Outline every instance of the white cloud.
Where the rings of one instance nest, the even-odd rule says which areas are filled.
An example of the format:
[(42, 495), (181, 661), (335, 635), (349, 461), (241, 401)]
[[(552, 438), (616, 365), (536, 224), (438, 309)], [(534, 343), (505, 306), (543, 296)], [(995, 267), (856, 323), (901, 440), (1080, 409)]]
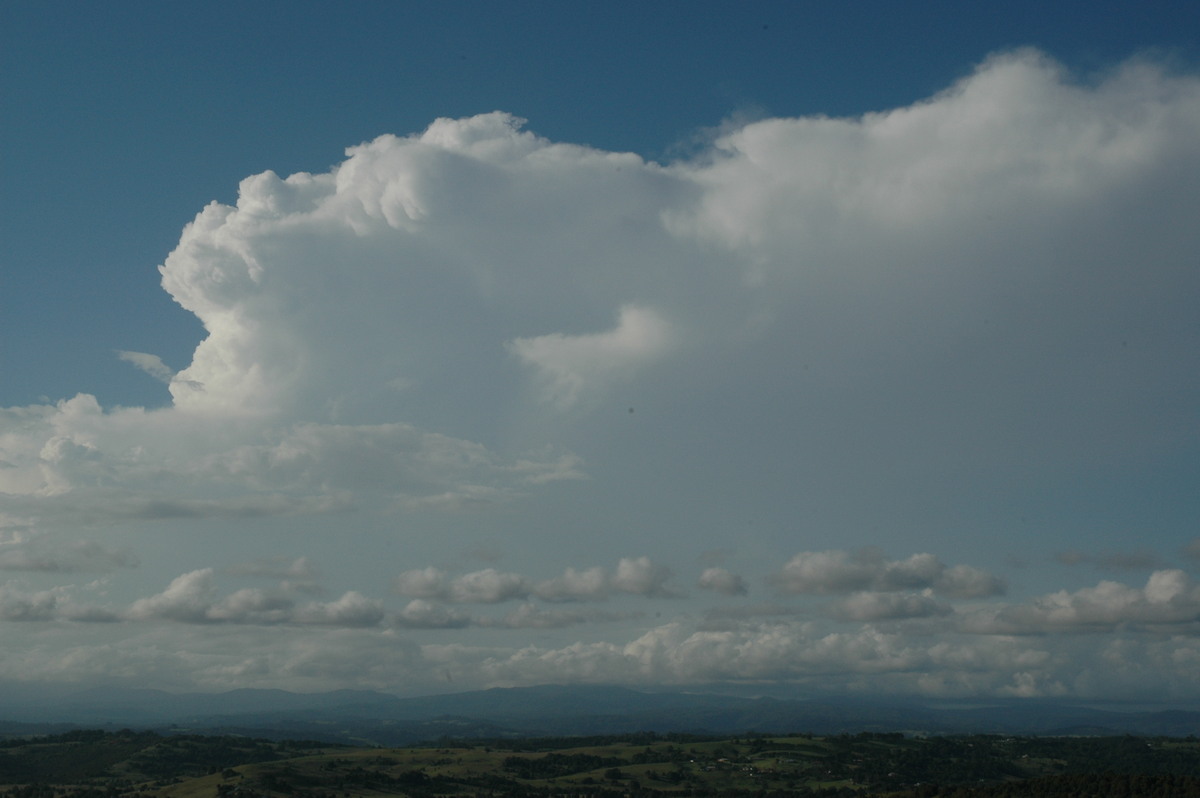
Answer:
[(21, 590), (11, 583), (0, 584), (0, 619), (7, 621), (44, 621), (56, 619), (59, 614), (59, 596), (56, 591), (46, 590), (29, 592)]
[(743, 578), (730, 572), (723, 568), (714, 566), (704, 570), (697, 583), (700, 588), (713, 591), (723, 595), (731, 596), (736, 595), (744, 595), (748, 592), (748, 588)]
[(146, 353), (118, 350), (117, 355), (123, 361), (130, 363), (161, 382), (169, 384), (175, 376), (175, 372), (167, 366), (163, 362), (158, 356)]
[(449, 576), (440, 569), (430, 566), (423, 569), (417, 569), (406, 571), (398, 575), (394, 581), (393, 588), (398, 594), (419, 599), (442, 598), (449, 594)]
[[(85, 587), (5, 584), (0, 614), (22, 629), (80, 627), (92, 642), (4, 651), (3, 672), (214, 685), (444, 684), (444, 671), (473, 684), (780, 678), (853, 689), (1028, 695), (1125, 687), (1161, 672), (1178, 692), (1196, 694), (1196, 587), (1183, 571), (1158, 570), (1143, 588), (1112, 581), (1006, 605), (980, 605), (1005, 590), (997, 574), (921, 552), (893, 560), (836, 530), (867, 529), (860, 542), (890, 545), (919, 530), (961, 558), (990, 563), (1004, 545), (1036, 560), (1067, 540), (1016, 529), (998, 544), (992, 508), (1030, 506), (1073, 517), (1073, 507), (1045, 505), (1047, 483), (1090, 489), (1096, 515), (1128, 499), (1095, 474), (1116, 463), (1147, 474), (1196, 444), (1197, 338), (1200, 81), (1135, 62), (1081, 85), (1035, 52), (994, 57), (948, 91), (912, 106), (850, 119), (769, 119), (731, 126), (702, 154), (668, 165), (538, 138), (506, 113), (434, 121), (424, 133), (355, 145), (326, 173), (247, 177), (234, 207), (213, 202), (188, 226), (160, 269), (165, 291), (203, 324), (204, 337), (178, 374), (146, 352), (118, 355), (169, 384), (168, 408), (108, 408), (90, 394), (0, 412), (0, 566), (34, 580), (80, 571), (145, 566), (113, 575), (125, 612), (81, 600)], [(676, 622), (641, 626), (645, 600), (680, 596), (664, 556), (731, 545), (730, 519), (739, 519), (739, 568), (757, 576), (774, 569), (775, 604), (744, 607), (745, 579), (715, 566), (699, 577), (714, 607), (698, 627), (686, 620), (700, 605), (682, 603)], [(393, 541), (426, 562), (442, 562), (489, 536), (522, 571), (410, 569), (394, 582), (407, 603), (393, 610), (363, 585), (386, 583)], [(190, 560), (210, 542), (235, 563), (219, 576), (281, 579), (279, 586), (226, 588)], [(317, 552), (334, 601), (299, 600), (314, 578), (308, 560), (271, 556), (294, 545)], [(498, 645), (420, 644), (424, 631), (469, 628)], [(108, 542), (144, 532), (155, 546), (78, 544), (99, 528)], [(621, 613), (561, 606), (608, 599)], [(812, 529), (812, 552), (781, 548)], [(1080, 555), (1075, 560), (1119, 566), (1111, 555)]]
[(497, 603), (512, 600), (522, 599), (529, 595), (530, 586), (526, 578), (517, 574), (501, 572), (491, 568), (466, 574), (454, 580), (449, 594), (452, 601), (467, 603)]
[(205, 611), (204, 618), (208, 620), (248, 624), (268, 624), (285, 622), (291, 618), (294, 601), (285, 595), (254, 588), (243, 588), (218, 601)]
[(357, 591), (348, 591), (339, 598), (328, 602), (310, 602), (299, 607), (285, 590), (268, 591), (256, 588), (242, 588), (222, 598), (218, 594), (214, 569), (204, 568), (183, 574), (172, 581), (165, 590), (152, 596), (135, 600), (124, 614), (125, 618), (132, 621), (164, 620), (190, 624), (210, 624), (269, 625), (282, 624), (351, 627), (375, 627), (384, 622), (386, 614), (381, 600), (366, 597)]
[(672, 684), (706, 683), (728, 679), (760, 679), (819, 684), (827, 688), (869, 693), (896, 692), (945, 696), (982, 694), (1001, 695), (1053, 695), (1061, 691), (1060, 663), (1026, 642), (994, 638), (929, 644), (865, 626), (854, 632), (827, 632), (807, 623), (748, 624), (726, 631), (699, 631), (677, 622), (652, 628), (625, 644), (579, 642), (559, 648), (527, 647), (506, 656), (493, 649), (473, 655), (468, 649), (451, 652), (494, 685), (530, 684), (558, 680), (595, 683)]
[(536, 583), (526, 576), (490, 568), (455, 576), (433, 566), (401, 572), (393, 582), (393, 590), (398, 594), (417, 599), (435, 599), (447, 602), (492, 604), (535, 597), (551, 602), (604, 600), (616, 592), (651, 598), (674, 598), (682, 595), (669, 584), (672, 577), (672, 570), (643, 556), (635, 558), (620, 558), (614, 572), (598, 567), (580, 570), (568, 566), (561, 576)]
[(919, 593), (886, 593), (867, 591), (855, 593), (835, 603), (831, 608), (831, 614), (842, 620), (867, 622), (936, 616), (949, 614), (953, 611), (948, 604), (935, 598), (932, 591), (927, 589)]
[(626, 305), (620, 309), (617, 326), (608, 332), (576, 335), (557, 333), (528, 338), (517, 338), (509, 344), (510, 350), (541, 373), (547, 400), (563, 408), (573, 405), (583, 394), (600, 388), (613, 379), (624, 375), (664, 355), (671, 348), (673, 335), (670, 325), (653, 309)]
[(1072, 591), (1061, 590), (1026, 603), (1003, 608), (994, 613), (983, 612), (967, 627), (979, 631), (1013, 634), (1057, 632), (1109, 632), (1121, 628), (1175, 628), (1193, 630), (1200, 624), (1200, 587), (1182, 569), (1164, 569), (1152, 573), (1142, 589), (1105, 579), (1094, 586)]
[(213, 569), (205, 568), (186, 573), (174, 579), (161, 593), (134, 601), (128, 611), (128, 617), (135, 619), (160, 619), (192, 623), (202, 623), (211, 621), (210, 612), (215, 599), (215, 589)]
[(642, 556), (637, 558), (621, 558), (611, 581), (614, 589), (636, 595), (647, 597), (679, 597), (683, 595), (668, 584), (672, 576), (671, 570), (663, 565), (652, 562), (648, 557)]
[(561, 576), (538, 583), (535, 595), (548, 601), (586, 601), (606, 598), (610, 591), (609, 577), (605, 569), (596, 566), (581, 571), (571, 567), (566, 568)]
[(384, 621), (385, 613), (381, 600), (369, 598), (356, 591), (347, 591), (342, 597), (331, 602), (314, 602), (298, 609), (294, 618), (299, 623), (337, 626), (342, 627), (372, 627), (377, 626)]
[(818, 552), (801, 552), (790, 559), (779, 572), (772, 575), (772, 581), (784, 592), (796, 594), (829, 594), (856, 591), (897, 591), (929, 589), (949, 597), (970, 598), (998, 595), (1005, 589), (999, 579), (972, 566), (960, 565), (946, 567), (936, 556), (927, 553), (915, 554), (904, 560), (890, 561), (878, 550), (864, 549), (856, 552), (837, 550)]
[(501, 572), (492, 567), (454, 577), (437, 568), (431, 566), (426, 568), (407, 571), (396, 577), (393, 586), (395, 592), (405, 596), (422, 599), (432, 598), (460, 603), (479, 603), (490, 604), (522, 599), (529, 595), (530, 585), (526, 578), (518, 574)]

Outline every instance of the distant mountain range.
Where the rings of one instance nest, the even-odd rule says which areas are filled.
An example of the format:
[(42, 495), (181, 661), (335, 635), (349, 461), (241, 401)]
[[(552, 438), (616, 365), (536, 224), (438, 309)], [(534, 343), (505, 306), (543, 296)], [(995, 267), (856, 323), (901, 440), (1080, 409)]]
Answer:
[(1026, 735), (1104, 735), (1123, 734), (1181, 736), (1200, 734), (1200, 712), (1175, 710), (1119, 712), (1066, 703), (1035, 700), (998, 701), (982, 706), (931, 706), (918, 703), (855, 698), (793, 699), (728, 695), (715, 692), (646, 692), (620, 687), (548, 685), (522, 688), (502, 688), (405, 699), (381, 692), (351, 690), (306, 694), (275, 690), (244, 689), (214, 694), (176, 694), (150, 689), (96, 688), (61, 696), (25, 696), (0, 692), (0, 733), (28, 734), (71, 727), (168, 729), (201, 733), (234, 733), (273, 738), (301, 738), (360, 744), (402, 745), (445, 737), (476, 738), (604, 735), (645, 731), (726, 735), (750, 732), (809, 732), (822, 735), (868, 731), (931, 735), (982, 733)]

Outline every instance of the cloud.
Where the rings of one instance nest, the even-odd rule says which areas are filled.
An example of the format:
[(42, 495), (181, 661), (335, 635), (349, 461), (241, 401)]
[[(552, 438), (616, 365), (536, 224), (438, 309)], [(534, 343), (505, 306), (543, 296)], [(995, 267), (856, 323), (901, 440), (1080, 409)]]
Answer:
[(699, 579), (697, 584), (700, 588), (713, 591), (726, 596), (746, 595), (748, 591), (745, 581), (741, 576), (735, 575), (723, 568), (714, 566), (704, 570)]
[(369, 598), (356, 591), (348, 591), (336, 601), (322, 603), (316, 602), (308, 604), (297, 611), (294, 620), (299, 623), (337, 626), (342, 627), (375, 627), (384, 621), (385, 613), (381, 600)]
[(163, 363), (161, 359), (156, 355), (138, 352), (119, 350), (116, 353), (121, 360), (130, 363), (161, 382), (169, 384), (175, 376), (175, 372)]
[(806, 623), (747, 624), (727, 631), (699, 631), (678, 622), (657, 626), (625, 644), (580, 642), (558, 648), (527, 647), (502, 657), (495, 649), (473, 653), (462, 649), (453, 651), (464, 669), (482, 671), (489, 685), (534, 684), (555, 680), (592, 683), (669, 684), (701, 684), (730, 679), (767, 679), (802, 684), (821, 684), (824, 688), (865, 693), (898, 693), (946, 696), (990, 694), (1010, 696), (1057, 695), (1064, 690), (1060, 662), (1025, 641), (997, 639), (940, 642), (932, 646), (867, 627), (851, 632), (826, 632)]
[(635, 558), (621, 558), (611, 580), (614, 589), (639, 596), (674, 598), (684, 595), (668, 584), (672, 577), (671, 570), (660, 564), (653, 563), (647, 556)]
[(59, 595), (56, 591), (50, 590), (27, 592), (21, 590), (10, 583), (0, 584), (0, 619), (7, 621), (47, 621), (59, 617)]
[(216, 619), (209, 615), (215, 599), (213, 569), (205, 568), (189, 572), (175, 578), (161, 593), (134, 601), (128, 611), (128, 617), (135, 619), (159, 619), (202, 624)]
[(94, 583), (87, 585), (62, 585), (40, 590), (30, 590), (17, 581), (0, 582), (0, 620), (39, 623), (66, 621), (82, 623), (107, 623), (119, 620), (119, 615), (105, 608), (78, 600), (77, 595), (95, 590), (101, 583)]
[(544, 384), (545, 399), (562, 407), (568, 407), (574, 404), (582, 394), (661, 357), (671, 347), (673, 334), (670, 325), (653, 309), (626, 305), (620, 309), (617, 327), (607, 332), (577, 335), (551, 334), (528, 338), (517, 338), (508, 345), (512, 352), (539, 371)]
[[(1169, 447), (1196, 387), (1187, 370), (1164, 368), (1194, 352), (1184, 297), (1195, 294), (1194, 235), (1181, 209), (1193, 206), (1197, 82), (1141, 61), (1083, 86), (1035, 51), (993, 57), (949, 90), (923, 103), (851, 119), (766, 119), (730, 126), (705, 153), (669, 165), (540, 138), (507, 113), (437, 120), (421, 133), (363, 142), (327, 172), (246, 177), (234, 205), (210, 204), (188, 225), (161, 267), (163, 288), (206, 329), (187, 366), (174, 375), (151, 354), (122, 351), (119, 356), (169, 381), (171, 407), (107, 409), (85, 394), (52, 405), (0, 410), (0, 491), (28, 499), (21, 507), (151, 518), (155, 508), (204, 518), (245, 511), (318, 513), (379, 499), (403, 510), (463, 510), (512, 500), (584, 474), (578, 455), (544, 448), (548, 424), (578, 424), (613, 385), (680, 410), (676, 443), (689, 431), (717, 428), (733, 406), (797, 437), (832, 480), (854, 466), (898, 490), (1024, 469), (1031, 460), (1054, 472), (1096, 456)], [(1151, 397), (1173, 397), (1161, 413), (1129, 414)], [(586, 427), (560, 437), (590, 449)], [(567, 419), (545, 420), (545, 399)], [(687, 402), (710, 396), (708, 409)]]
[(973, 598), (998, 595), (1004, 592), (1004, 586), (998, 578), (971, 566), (961, 565), (946, 567), (936, 556), (927, 553), (915, 554), (904, 560), (889, 561), (879, 550), (863, 549), (856, 552), (833, 550), (818, 552), (801, 552), (790, 559), (781, 570), (771, 576), (771, 580), (782, 592), (794, 594), (832, 594), (856, 591), (871, 591), (888, 592), (927, 589), (954, 598)]
[(1, 441), (9, 467), (0, 470), (0, 489), (23, 507), (69, 518), (83, 516), (130, 520), (232, 518), (331, 513), (352, 506), (357, 499), (447, 507), (470, 503), (505, 503), (543, 484), (580, 478), (579, 459), (561, 454), (504, 459), (478, 444), (396, 423), (360, 426), (300, 424), (283, 427), (248, 425), (216, 419), (171, 416), (176, 411), (102, 410), (93, 396), (81, 395), (53, 406), (8, 412), (19, 419), (18, 430)]
[[(246, 624), (269, 624), (285, 622), (291, 619), (294, 606), (294, 601), (285, 595), (253, 588), (245, 588), (236, 591), (207, 608), (203, 614), (203, 619), (218, 622), (228, 622)], [(170, 618), (174, 620), (197, 620), (199, 617), (187, 616), (183, 618)]]
[(427, 599), (433, 598), (460, 603), (496, 603), (526, 598), (530, 593), (530, 584), (526, 578), (517, 574), (502, 572), (489, 568), (450, 578), (443, 570), (431, 567), (403, 572), (394, 580), (393, 587), (396, 593), (414, 598)]
[[(1196, 589), (1187, 573), (1159, 568), (1143, 588), (1114, 581), (1001, 604), (999, 575), (924, 552), (898, 558), (836, 542), (841, 529), (874, 530), (860, 542), (884, 544), (939, 528), (965, 560), (996, 507), (1045, 507), (1045, 484), (1081, 485), (1098, 516), (1142, 492), (1109, 490), (1112, 466), (1147, 475), (1195, 447), (1197, 382), (1197, 333), (1200, 80), (1135, 61), (1081, 84), (1039, 53), (1023, 51), (993, 57), (945, 92), (907, 107), (850, 118), (764, 119), (727, 125), (703, 153), (669, 164), (542, 139), (505, 112), (434, 121), (424, 132), (363, 142), (325, 172), (246, 177), (233, 204), (211, 203), (189, 224), (161, 267), (162, 286), (205, 330), (187, 365), (175, 374), (151, 354), (117, 354), (169, 384), (168, 407), (110, 408), (89, 394), (0, 411), (0, 566), (40, 581), (52, 574), (133, 567), (131, 549), (63, 542), (132, 527), (162, 538), (150, 567), (118, 573), (124, 610), (83, 601), (87, 587), (5, 583), (0, 613), (25, 643), (44, 625), (119, 618), (119, 624), (76, 624), (79, 642), (5, 647), (3, 672), (211, 686), (445, 685), (444, 672), (473, 685), (558, 681), (690, 683), (716, 679), (783, 679), (820, 687), (933, 694), (1058, 695), (1163, 681), (1182, 694), (1197, 694)], [(446, 562), (475, 535), (499, 540), (522, 573), (490, 568), (463, 573), (421, 567), (396, 577), (397, 607), (371, 596), (355, 566), (373, 555), (383, 528), (427, 562)], [(729, 518), (761, 518), (738, 542), (740, 568), (777, 589), (772, 605), (745, 606), (746, 579), (710, 563), (698, 581), (706, 605), (686, 604), (662, 552), (729, 547)], [(283, 526), (316, 555), (337, 599), (313, 601), (309, 561), (260, 557)], [(197, 569), (185, 558), (207, 542), (228, 547), (229, 570)], [(645, 625), (646, 601), (679, 597), (679, 618)], [(824, 530), (799, 554), (765, 530)], [(1032, 560), (1052, 544), (1014, 528), (1010, 546)], [(1068, 561), (1135, 566), (1135, 557), (1066, 552)], [(281, 580), (279, 585), (223, 586), (231, 576)], [(620, 612), (565, 605), (610, 600)], [(681, 527), (687, 538), (641, 541)]]
[(953, 610), (948, 604), (935, 598), (931, 589), (917, 593), (886, 593), (866, 591), (855, 593), (831, 606), (830, 613), (839, 620), (866, 622), (937, 616), (950, 614)]
[(416, 569), (404, 572), (397, 576), (393, 583), (393, 590), (401, 595), (422, 599), (431, 598), (442, 598), (450, 594), (449, 577), (445, 572), (432, 566), (421, 569)]
[(136, 568), (140, 561), (129, 548), (111, 549), (93, 541), (78, 541), (59, 547), (53, 547), (37, 537), (26, 540), (19, 540), (0, 544), (0, 571), (25, 571), (57, 573), (92, 571), (108, 571), (118, 568)]
[(643, 556), (635, 558), (621, 558), (614, 572), (598, 567), (581, 570), (568, 567), (561, 576), (537, 583), (525, 576), (488, 568), (454, 577), (433, 566), (401, 572), (393, 582), (393, 592), (416, 599), (434, 599), (457, 603), (493, 604), (536, 597), (550, 602), (602, 600), (617, 592), (649, 598), (675, 598), (682, 595), (669, 584), (672, 577), (672, 570)]
[(1139, 588), (1106, 579), (1093, 586), (1075, 591), (1061, 590), (1026, 603), (1003, 608), (994, 613), (983, 612), (967, 627), (976, 631), (1006, 634), (1037, 634), (1051, 632), (1110, 632), (1119, 628), (1196, 630), (1200, 625), (1200, 587), (1181, 569), (1166, 569), (1152, 572), (1144, 587)]
[(568, 566), (560, 576), (539, 583), (536, 588), (536, 595), (548, 601), (581, 601), (600, 600), (606, 598), (611, 590), (608, 573), (602, 567), (592, 567), (581, 571)]
[(270, 591), (254, 588), (242, 588), (222, 598), (218, 596), (214, 568), (204, 568), (186, 573), (176, 578), (160, 593), (134, 601), (123, 616), (130, 621), (170, 621), (189, 624), (210, 624), (273, 625), (282, 624), (350, 627), (375, 627), (384, 622), (386, 614), (381, 600), (366, 597), (357, 591), (348, 591), (339, 598), (328, 602), (310, 602), (299, 607), (284, 590)]

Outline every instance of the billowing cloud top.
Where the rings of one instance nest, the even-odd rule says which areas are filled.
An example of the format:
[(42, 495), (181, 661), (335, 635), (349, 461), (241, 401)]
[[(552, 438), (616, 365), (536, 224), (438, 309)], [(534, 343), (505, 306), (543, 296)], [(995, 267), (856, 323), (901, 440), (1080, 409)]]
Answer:
[[(206, 651), (176, 663), (190, 683), (374, 684), (454, 670), (465, 683), (830, 678), (839, 688), (1023, 695), (1104, 690), (1118, 678), (1070, 667), (1087, 639), (1146, 634), (1105, 655), (1168, 674), (1178, 693), (1199, 694), (1194, 643), (1165, 643), (1164, 630), (1194, 632), (1196, 583), (1161, 550), (1119, 562), (1156, 570), (1143, 589), (1112, 581), (1005, 597), (1006, 581), (982, 561), (981, 530), (996, 530), (999, 506), (1044, 507), (1049, 483), (1107, 502), (1124, 466), (1146, 474), (1194, 456), (1200, 438), (1195, 297), (1200, 295), (1200, 80), (1134, 61), (1082, 85), (1035, 51), (994, 57), (942, 94), (908, 107), (851, 118), (768, 119), (726, 128), (693, 157), (670, 164), (543, 139), (507, 112), (436, 121), (418, 135), (386, 135), (353, 147), (327, 173), (257, 174), (242, 181), (236, 206), (211, 203), (189, 224), (161, 267), (162, 287), (205, 328), (189, 364), (175, 372), (154, 354), (120, 350), (116, 356), (168, 384), (170, 402), (160, 409), (107, 407), (86, 393), (38, 406), (0, 409), (0, 569), (34, 578), (94, 571), (103, 576), (83, 586), (12, 581), (0, 588), (0, 618), (162, 634), (133, 651), (177, 650), (169, 631), (187, 623)], [(46, 648), (0, 663), (0, 675), (39, 671), (35, 659), (106, 669), (102, 642), (67, 656)], [(262, 518), (295, 528), (288, 544), (252, 545), (239, 530)], [(487, 533), (515, 566), (462, 566), (463, 553)], [(279, 646), (246, 655), (225, 636), (247, 624), (271, 630)], [(130, 544), (136, 520), (183, 545), (177, 557)], [(940, 529), (949, 556), (896, 541), (924, 525)], [(311, 642), (328, 633), (369, 663), (355, 671)], [(487, 645), (416, 636), (472, 627)], [(732, 552), (722, 567), (688, 568), (705, 548)], [(222, 542), (202, 552), (189, 522)], [(281, 580), (272, 587), (223, 584), (245, 578)], [(225, 547), (230, 562), (189, 561)], [(358, 584), (352, 556), (376, 569)], [(1102, 562), (1074, 542), (1073, 562)], [(1037, 552), (1037, 532), (1011, 546)], [(522, 628), (549, 636), (512, 642)]]

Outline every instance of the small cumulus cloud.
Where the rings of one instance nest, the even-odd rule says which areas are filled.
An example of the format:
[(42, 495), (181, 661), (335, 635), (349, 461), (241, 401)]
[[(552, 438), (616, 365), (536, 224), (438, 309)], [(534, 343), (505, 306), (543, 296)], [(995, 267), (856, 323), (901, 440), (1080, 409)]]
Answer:
[(832, 594), (859, 591), (889, 592), (927, 589), (953, 598), (975, 598), (999, 595), (1004, 592), (1004, 585), (998, 578), (979, 569), (965, 565), (947, 566), (934, 555), (926, 553), (915, 554), (903, 560), (888, 560), (879, 550), (862, 549), (857, 551), (835, 550), (816, 552), (802, 552), (794, 556), (777, 572), (771, 575), (771, 582), (783, 592), (793, 594)]
[(393, 581), (393, 589), (397, 594), (419, 599), (433, 599), (456, 603), (493, 604), (535, 597), (550, 602), (603, 600), (614, 594), (629, 594), (649, 598), (676, 598), (682, 595), (671, 583), (673, 572), (665, 566), (642, 556), (634, 558), (621, 558), (613, 572), (600, 567), (578, 570), (568, 566), (560, 576), (538, 582), (522, 575), (490, 568), (455, 576), (433, 566), (401, 572)]
[(216, 620), (209, 615), (215, 600), (214, 569), (206, 568), (189, 572), (177, 577), (161, 592), (152, 596), (136, 600), (128, 609), (128, 617), (139, 620), (158, 619), (192, 623), (202, 623)]
[(635, 558), (621, 558), (611, 580), (614, 590), (640, 596), (656, 598), (678, 598), (685, 595), (670, 585), (672, 574), (671, 570), (665, 566), (653, 562), (646, 556)]
[(292, 620), (296, 623), (326, 625), (344, 627), (375, 627), (384, 621), (385, 613), (382, 600), (369, 598), (356, 591), (347, 591), (341, 598), (330, 602), (314, 602), (298, 609)]
[(611, 592), (608, 572), (602, 568), (598, 566), (580, 570), (568, 566), (561, 575), (538, 583), (536, 590), (538, 597), (548, 601), (588, 601), (605, 599)]
[(734, 574), (723, 568), (715, 566), (705, 569), (702, 573), (696, 585), (702, 589), (709, 590), (727, 596), (739, 596), (747, 594), (748, 588), (744, 580), (741, 576)]
[(964, 628), (976, 632), (1006, 634), (1043, 634), (1051, 632), (1094, 633), (1114, 631), (1119, 628), (1193, 631), (1200, 627), (1200, 588), (1187, 573), (1178, 569), (1164, 569), (1152, 573), (1143, 588), (1109, 580), (1102, 581), (1093, 586), (1073, 591), (1061, 590), (1024, 603), (991, 610), (981, 610), (965, 618)]
[(188, 624), (288, 625), (309, 625), (358, 628), (380, 626), (386, 615), (382, 600), (367, 597), (357, 591), (348, 591), (336, 600), (298, 605), (287, 591), (243, 588), (223, 597), (219, 596), (214, 569), (204, 568), (186, 573), (176, 578), (160, 593), (134, 601), (123, 615), (129, 621), (170, 621)]

